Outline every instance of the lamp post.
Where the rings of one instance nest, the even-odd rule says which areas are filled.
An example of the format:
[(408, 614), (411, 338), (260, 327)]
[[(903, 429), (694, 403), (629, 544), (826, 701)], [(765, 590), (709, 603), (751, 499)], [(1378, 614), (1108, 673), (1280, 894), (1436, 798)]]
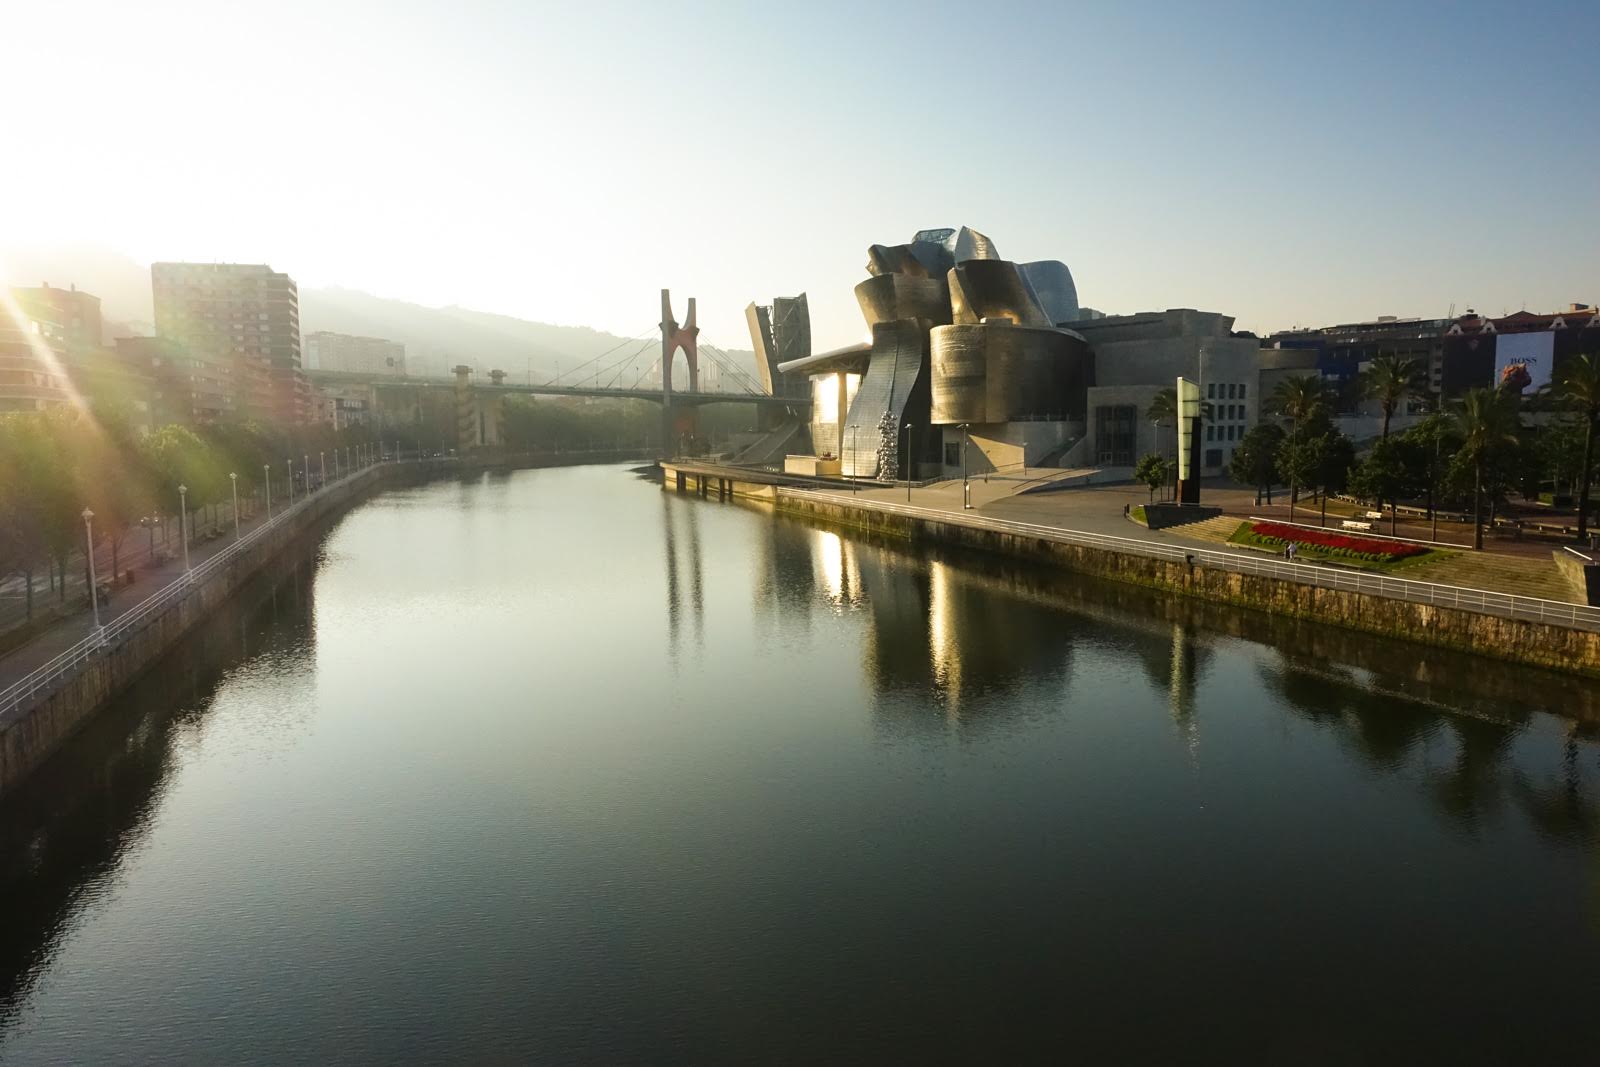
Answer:
[(303, 456), (303, 470), (307, 483), (305, 492), (308, 497), (311, 492), (311, 488), (309, 480), (309, 452)]
[(97, 579), (95, 570), (94, 545), (92, 530), (92, 521), (94, 514), (91, 509), (85, 508), (81, 515), (84, 521), (86, 537), (86, 557), (88, 561), (89, 573), (89, 584), (94, 625), (96, 632), (100, 633), (101, 625), (98, 604)]
[(180, 537), (182, 542), (184, 559), (185, 576), (192, 580), (192, 569), (190, 565), (186, 499), (187, 485), (180, 484), (178, 489), (180, 496)]
[(326, 461), (324, 452), (319, 452), (320, 477), (322, 486), (326, 486)]
[(851, 469), (850, 478), (853, 495), (858, 491), (857, 464), (855, 445), (858, 426), (851, 426), (850, 431), (851, 453)]
[(266, 518), (269, 522), (272, 516), (271, 509), (270, 484), (270, 464), (263, 464), (265, 495)]
[(911, 475), (912, 471), (911, 454), (910, 433), (914, 424), (907, 423), (903, 428), (906, 442), (906, 474), (907, 502), (911, 503)]
[(237, 473), (230, 473), (229, 475), (232, 488), (233, 504), (233, 513), (235, 529), (235, 537), (236, 541), (240, 539), (240, 518), (238, 494), (237, 477)]
[(286, 461), (289, 502), (292, 507), (294, 500), (294, 488), (292, 459), (287, 459)]
[(341, 477), (339, 461), (339, 449), (335, 448), (333, 452), (335, 463), (335, 479), (337, 480)]
[(962, 449), (961, 448), (963, 479), (963, 509), (971, 509), (970, 496), (970, 485), (968, 471), (968, 446), (970, 439), (969, 423), (962, 423), (960, 428), (963, 432)]

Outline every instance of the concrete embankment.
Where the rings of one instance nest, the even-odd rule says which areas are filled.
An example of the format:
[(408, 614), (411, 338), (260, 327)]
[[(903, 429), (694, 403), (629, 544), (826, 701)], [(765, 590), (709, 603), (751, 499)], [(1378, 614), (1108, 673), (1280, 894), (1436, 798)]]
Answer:
[(745, 485), (722, 475), (682, 472), (669, 467), (664, 485), (698, 492), (702, 475), (707, 481), (710, 495), (753, 498), (774, 504), (778, 509), (812, 519), (909, 540), (933, 540), (1051, 565), (1057, 568), (1289, 617), (1559, 671), (1600, 678), (1600, 633), (1585, 630), (1340, 589), (1105, 548), (1068, 543), (925, 515), (909, 515), (757, 482)]
[(315, 539), (329, 523), (381, 487), (411, 483), (458, 469), (450, 460), (376, 466), (321, 490), (287, 521), (265, 531), (227, 563), (196, 582), (191, 593), (177, 600), (135, 631), (124, 635), (32, 701), (0, 712), (0, 795), (22, 781), (94, 714), (154, 664), (257, 574), (285, 560), (292, 560), (308, 539)]

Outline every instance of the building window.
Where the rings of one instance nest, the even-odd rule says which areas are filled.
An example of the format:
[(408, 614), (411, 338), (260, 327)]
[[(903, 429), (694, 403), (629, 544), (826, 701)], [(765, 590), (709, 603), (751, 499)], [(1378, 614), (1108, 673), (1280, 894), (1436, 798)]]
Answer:
[(944, 446), (944, 465), (948, 467), (956, 467), (960, 465), (961, 461), (960, 449), (961, 447), (959, 442), (947, 442)]
[(1216, 426), (1212, 424), (1206, 424), (1206, 437), (1208, 441), (1215, 441), (1215, 436)]
[(1207, 467), (1220, 467), (1222, 464), (1222, 458), (1223, 454), (1221, 449), (1208, 449), (1205, 453), (1204, 465)]
[(1246, 384), (1241, 383), (1239, 387), (1239, 399), (1246, 399)]
[(1217, 395), (1216, 382), (1208, 383), (1208, 391), (1207, 393), (1208, 399), (1215, 399)]
[(1099, 406), (1095, 409), (1096, 427), (1097, 460), (1100, 464), (1112, 466), (1131, 466), (1134, 461), (1134, 452), (1136, 447), (1137, 413), (1134, 405)]

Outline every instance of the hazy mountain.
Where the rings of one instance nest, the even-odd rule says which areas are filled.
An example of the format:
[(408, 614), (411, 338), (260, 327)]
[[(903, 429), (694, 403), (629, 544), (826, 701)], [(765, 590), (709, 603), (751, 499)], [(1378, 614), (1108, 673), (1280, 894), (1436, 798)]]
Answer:
[[(559, 368), (564, 378), (589, 359), (615, 348), (584, 372), (610, 365), (639, 349), (640, 355), (615, 382), (632, 385), (633, 371), (659, 353), (659, 342), (632, 341), (584, 327), (558, 326), (458, 307), (431, 307), (342, 288), (300, 289), (301, 326), (303, 334), (321, 330), (386, 338), (404, 343), (412, 373), (446, 373), (449, 367), (465, 363), (482, 372), (498, 368), (521, 380), (531, 371), (536, 381), (553, 377)], [(154, 332), (149, 267), (107, 250), (69, 247), (9, 254), (5, 263), (8, 285), (74, 285), (101, 298), (109, 338), (119, 335)], [(745, 373), (754, 377), (754, 353), (736, 350), (729, 353)], [(738, 387), (724, 374), (723, 387)], [(712, 361), (703, 354), (702, 367)], [(604, 372), (601, 385), (611, 377)]]

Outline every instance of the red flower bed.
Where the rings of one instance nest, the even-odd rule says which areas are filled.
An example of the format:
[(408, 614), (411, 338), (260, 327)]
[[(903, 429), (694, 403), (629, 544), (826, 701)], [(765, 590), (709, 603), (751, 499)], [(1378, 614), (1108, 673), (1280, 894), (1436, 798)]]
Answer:
[(1349, 536), (1329, 531), (1313, 530), (1272, 522), (1258, 522), (1251, 525), (1252, 533), (1277, 540), (1316, 546), (1322, 548), (1365, 556), (1398, 559), (1419, 554), (1428, 550), (1423, 546), (1402, 542)]

